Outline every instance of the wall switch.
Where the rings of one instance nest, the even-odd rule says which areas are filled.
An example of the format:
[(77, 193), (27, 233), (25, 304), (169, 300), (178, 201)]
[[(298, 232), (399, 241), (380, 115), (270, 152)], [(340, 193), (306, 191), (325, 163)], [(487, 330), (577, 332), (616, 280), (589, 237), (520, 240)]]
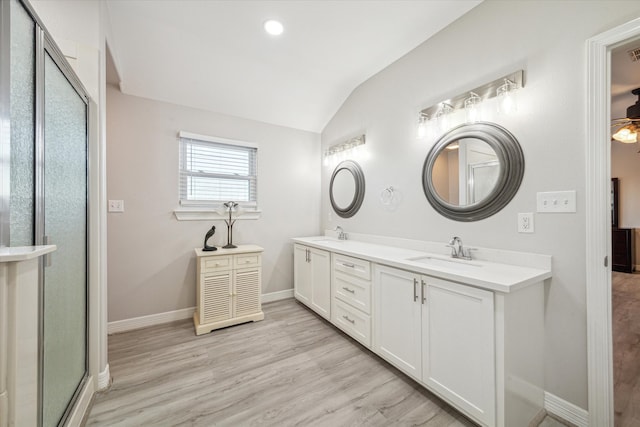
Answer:
[(545, 192), (537, 192), (537, 212), (542, 213), (576, 213), (576, 194), (575, 189), (571, 191)]
[(518, 213), (518, 233), (534, 233), (534, 213)]
[(109, 200), (108, 203), (108, 212), (124, 212), (124, 201), (122, 200)]

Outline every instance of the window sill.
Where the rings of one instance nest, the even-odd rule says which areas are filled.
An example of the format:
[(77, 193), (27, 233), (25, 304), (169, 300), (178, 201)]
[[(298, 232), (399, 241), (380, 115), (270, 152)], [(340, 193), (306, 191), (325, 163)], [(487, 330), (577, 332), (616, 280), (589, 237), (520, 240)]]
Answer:
[[(204, 208), (186, 208), (182, 207), (174, 210), (174, 215), (178, 221), (214, 220), (223, 220), (228, 219), (228, 214), (222, 215), (213, 210)], [(232, 217), (235, 220), (256, 220), (260, 218), (261, 214), (261, 210), (243, 210), (241, 215)]]

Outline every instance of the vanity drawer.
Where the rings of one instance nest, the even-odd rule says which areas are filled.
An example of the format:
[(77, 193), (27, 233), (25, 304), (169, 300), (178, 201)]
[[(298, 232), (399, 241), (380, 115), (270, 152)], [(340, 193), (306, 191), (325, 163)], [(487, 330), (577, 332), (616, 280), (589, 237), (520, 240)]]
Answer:
[(371, 266), (370, 262), (360, 259), (351, 257), (344, 255), (333, 253), (332, 256), (333, 267), (334, 271), (339, 271), (366, 280), (370, 280), (371, 276)]
[(332, 313), (332, 322), (343, 331), (370, 349), (371, 346), (371, 319), (369, 315), (367, 315), (335, 298)]
[(261, 255), (258, 253), (249, 253), (245, 254), (235, 255), (234, 260), (234, 266), (238, 268), (257, 266), (259, 266), (261, 262)]
[(200, 260), (200, 273), (204, 273), (208, 272), (224, 270), (230, 269), (232, 265), (232, 256), (212, 256), (208, 257), (202, 257)]
[(371, 306), (371, 281), (365, 280), (339, 272), (335, 272), (334, 277), (334, 296), (340, 300), (349, 304), (367, 314), (370, 314)]

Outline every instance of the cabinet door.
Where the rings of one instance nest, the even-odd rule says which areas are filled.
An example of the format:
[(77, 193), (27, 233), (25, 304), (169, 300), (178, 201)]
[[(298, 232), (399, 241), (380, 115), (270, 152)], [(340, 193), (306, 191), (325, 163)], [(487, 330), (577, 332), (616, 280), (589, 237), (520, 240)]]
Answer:
[(247, 268), (234, 271), (234, 296), (235, 300), (233, 317), (241, 317), (257, 313), (261, 311), (261, 303), (260, 299), (261, 285), (261, 268)]
[(495, 425), (494, 304), (492, 292), (439, 279), (423, 276), (426, 286), (426, 303), (423, 310), (423, 381), (431, 388), (460, 408), (487, 425)]
[(330, 318), (331, 294), (330, 267), (331, 269), (330, 253), (326, 251), (315, 249), (310, 249), (311, 279), (311, 308), (319, 314), (329, 320)]
[(233, 316), (232, 301), (232, 271), (225, 271), (223, 272), (206, 273), (201, 275), (201, 297), (202, 311), (200, 314), (200, 324), (205, 324), (229, 319)]
[(311, 304), (311, 265), (309, 261), (309, 247), (296, 244), (294, 246), (294, 297), (309, 307)]
[(417, 379), (421, 379), (421, 293), (419, 277), (415, 274), (401, 270), (382, 266), (375, 266), (374, 285), (374, 311), (372, 316), (374, 320), (374, 349), (376, 353), (403, 371)]

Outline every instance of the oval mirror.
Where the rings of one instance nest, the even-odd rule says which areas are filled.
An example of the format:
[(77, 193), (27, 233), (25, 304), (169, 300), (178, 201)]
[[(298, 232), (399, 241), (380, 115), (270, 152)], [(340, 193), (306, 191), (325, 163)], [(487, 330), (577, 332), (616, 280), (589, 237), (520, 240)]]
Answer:
[(329, 191), (331, 204), (335, 212), (341, 217), (348, 218), (354, 215), (359, 209), (364, 198), (365, 183), (363, 171), (356, 162), (350, 161), (342, 161), (335, 169), (331, 178)]
[(424, 164), (422, 176), (424, 192), (430, 204), (440, 213), (448, 218), (460, 221), (474, 221), (486, 218), (500, 211), (515, 195), (520, 185), (524, 171), (524, 157), (519, 143), (511, 133), (497, 124), (485, 122), (460, 125), (446, 133), (437, 141), (428, 154)]

